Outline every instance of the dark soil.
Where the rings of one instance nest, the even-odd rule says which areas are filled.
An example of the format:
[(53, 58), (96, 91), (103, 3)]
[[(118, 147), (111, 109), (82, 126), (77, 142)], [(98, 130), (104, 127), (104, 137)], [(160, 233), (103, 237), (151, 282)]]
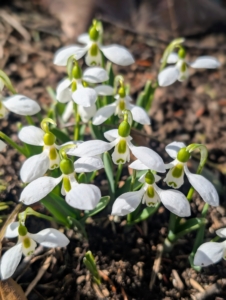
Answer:
[[(149, 220), (131, 227), (126, 225), (123, 219), (118, 223), (113, 222), (111, 218), (101, 216), (95, 220), (91, 220), (87, 226), (89, 241), (84, 240), (79, 234), (71, 230), (66, 233), (71, 240), (66, 250), (51, 250), (47, 256), (42, 248), (38, 248), (39, 259), (32, 258), (28, 267), (25, 271), (21, 268), (15, 275), (20, 285), (25, 290), (36, 276), (47, 258), (51, 257), (48, 269), (28, 296), (28, 300), (99, 299), (158, 299), (191, 299), (191, 295), (198, 295), (203, 300), (199, 294), (220, 280), (226, 278), (225, 263), (224, 261), (203, 270), (199, 274), (189, 267), (188, 256), (192, 249), (195, 235), (191, 234), (180, 240), (171, 253), (163, 255), (153, 288), (149, 288), (154, 261), (157, 253), (157, 249), (167, 235), (169, 213), (161, 206), (156, 215)], [(164, 151), (166, 144), (175, 140), (189, 144), (193, 142), (206, 144), (209, 151), (209, 159), (203, 174), (215, 183), (221, 198), (221, 206), (209, 209), (206, 236), (207, 241), (215, 236), (215, 230), (226, 225), (225, 210), (226, 206), (225, 187), (226, 161), (226, 74), (225, 65), (226, 57), (224, 51), (226, 36), (225, 31), (216, 34), (208, 33), (198, 37), (192, 37), (186, 41), (190, 60), (201, 55), (215, 55), (222, 63), (222, 68), (218, 70), (191, 70), (191, 78), (186, 83), (176, 83), (170, 87), (157, 89), (150, 113), (152, 120), (152, 129), (144, 127), (143, 135), (132, 134), (137, 143), (150, 146), (163, 155), (166, 162), (171, 160)], [(28, 1), (13, 0), (10, 6), (4, 6), (4, 12), (14, 16), (26, 31), (22, 32), (0, 17), (0, 32), (4, 53), (0, 61), (0, 67), (10, 77), (18, 92), (38, 101), (44, 107), (50, 104), (51, 100), (46, 90), (47, 85), (55, 88), (58, 82), (64, 75), (64, 68), (52, 65), (53, 53), (67, 42), (61, 31), (59, 22), (40, 7)], [(146, 38), (105, 23), (106, 43), (118, 43), (129, 47), (136, 59), (136, 64), (126, 68), (114, 67), (118, 72), (124, 75), (131, 88), (131, 94), (134, 100), (144, 86), (146, 81), (155, 79), (163, 49), (167, 43), (157, 41), (151, 37)], [(0, 154), (0, 185), (6, 188), (1, 194), (1, 200), (17, 202), (22, 188), (19, 178), (19, 169), (24, 158), (8, 146), (6, 151)], [(82, 262), (86, 250), (91, 250), (103, 277), (101, 286), (92, 283), (90, 275)], [(8, 119), (0, 121), (0, 129), (18, 143), (17, 128), (26, 120), (10, 113)], [(28, 226), (32, 233), (51, 225), (30, 217)], [(199, 215), (204, 204), (196, 193), (191, 204), (193, 215)], [(225, 287), (218, 282), (218, 286), (208, 299), (226, 299)], [(191, 169), (195, 170), (197, 163), (196, 157), (190, 163)], [(3, 246), (12, 245), (11, 241), (4, 240)], [(189, 187), (185, 185), (183, 192), (187, 192)], [(36, 205), (37, 209), (44, 210), (40, 206)], [(103, 185), (107, 182), (102, 180)]]

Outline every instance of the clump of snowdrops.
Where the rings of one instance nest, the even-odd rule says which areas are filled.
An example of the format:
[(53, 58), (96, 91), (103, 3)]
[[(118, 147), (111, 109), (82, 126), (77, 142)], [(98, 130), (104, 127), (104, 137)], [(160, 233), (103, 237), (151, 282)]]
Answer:
[[(87, 219), (105, 209), (106, 217), (109, 213), (117, 218), (125, 218), (130, 226), (154, 215), (162, 204), (170, 211), (169, 230), (164, 243), (164, 251), (170, 251), (178, 239), (192, 231), (197, 231), (193, 250), (189, 257), (191, 265), (195, 268), (217, 262), (220, 258), (225, 257), (225, 243), (208, 242), (202, 246), (208, 206), (219, 206), (219, 198), (215, 188), (211, 182), (201, 175), (208, 154), (205, 145), (199, 144), (186, 145), (180, 141), (173, 141), (164, 148), (173, 161), (165, 165), (161, 156), (152, 149), (136, 144), (132, 137), (132, 130), (142, 130), (143, 125), (150, 125), (149, 111), (157, 87), (173, 84), (176, 80), (183, 81), (189, 77), (189, 68), (217, 68), (221, 66), (216, 58), (208, 56), (199, 57), (191, 63), (186, 60), (186, 51), (183, 46), (184, 38), (179, 38), (170, 43), (163, 54), (157, 80), (152, 82), (148, 81), (135, 102), (129, 95), (129, 85), (120, 74), (114, 74), (112, 64), (117, 64), (125, 67), (134, 63), (134, 58), (128, 49), (119, 45), (103, 45), (103, 30), (101, 22), (94, 20), (88, 32), (78, 37), (78, 42), (83, 45), (74, 45), (61, 48), (55, 53), (54, 64), (65, 67), (65, 76), (58, 84), (52, 105), (45, 114), (37, 102), (23, 95), (18, 95), (10, 80), (4, 72), (0, 70), (0, 93), (4, 88), (13, 95), (0, 100), (0, 118), (6, 118), (10, 112), (25, 116), (27, 124), (18, 131), (18, 137), (23, 146), (16, 143), (4, 133), (0, 132), (0, 151), (12, 146), (27, 158), (20, 169), (20, 176), (23, 186), (19, 201), (28, 207), (19, 213), (17, 222), (7, 223), (5, 238), (18, 238), (18, 242), (2, 255), (0, 267), (1, 280), (13, 275), (23, 255), (32, 255), (38, 243), (46, 247), (65, 247), (70, 242), (63, 233), (53, 228), (44, 229), (36, 234), (29, 233), (26, 226), (26, 218), (31, 215), (49, 220), (53, 220), (66, 229), (71, 228), (79, 231), (86, 237), (85, 224)], [(191, 217), (190, 203), (196, 190), (205, 203), (201, 217)], [(190, 172), (187, 164), (195, 150), (200, 150), (200, 160), (196, 174)], [(106, 176), (109, 186), (109, 195), (101, 195), (100, 187), (94, 184), (99, 176)], [(118, 185), (123, 167), (130, 165), (132, 172), (122, 187)], [(49, 213), (45, 215), (33, 210), (30, 205), (40, 201)], [(185, 174), (191, 186), (186, 196), (179, 189), (183, 185)], [(72, 116), (74, 121), (72, 137), (65, 125)], [(84, 142), (84, 133), (88, 126), (93, 137), (89, 140)], [(92, 256), (87, 254), (85, 261), (91, 272), (98, 273), (87, 258)], [(167, 183), (168, 189), (161, 189), (158, 183), (162, 180)], [(226, 238), (225, 228), (216, 232), (221, 237)], [(83, 69), (81, 62), (82, 56), (88, 67)], [(131, 162), (131, 153), (136, 158)]]

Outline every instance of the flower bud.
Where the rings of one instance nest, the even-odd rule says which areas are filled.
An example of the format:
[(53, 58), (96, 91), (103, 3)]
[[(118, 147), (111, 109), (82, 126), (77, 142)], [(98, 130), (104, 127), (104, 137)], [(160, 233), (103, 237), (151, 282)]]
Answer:
[(26, 236), (27, 232), (27, 229), (24, 225), (20, 224), (18, 228), (18, 232), (20, 236)]
[(177, 156), (177, 160), (183, 163), (187, 162), (188, 161), (190, 157), (190, 153), (187, 151), (185, 147), (183, 148), (181, 148), (178, 153)]
[(92, 41), (97, 41), (99, 37), (99, 33), (95, 26), (92, 26), (89, 30), (89, 36)]
[(155, 178), (153, 173), (149, 170), (146, 174), (145, 177), (145, 182), (150, 185), (151, 185), (155, 182)]
[(118, 89), (118, 93), (120, 97), (121, 98), (125, 98), (126, 94), (125, 88), (126, 87), (122, 86)]
[(130, 133), (130, 126), (128, 122), (127, 121), (123, 121), (123, 123), (122, 121), (118, 128), (118, 134), (122, 137), (128, 137)]
[(178, 54), (179, 58), (184, 59), (186, 55), (186, 50), (184, 48), (180, 48), (180, 51), (179, 49)]
[(66, 175), (70, 174), (74, 172), (74, 168), (73, 163), (69, 158), (65, 158), (61, 160), (60, 165), (60, 169), (62, 173)]
[(77, 64), (73, 67), (72, 72), (73, 78), (77, 79), (81, 79), (82, 77), (82, 71), (79, 65)]
[(55, 135), (50, 132), (46, 132), (43, 138), (43, 140), (45, 145), (50, 146), (54, 144), (56, 140), (56, 139)]

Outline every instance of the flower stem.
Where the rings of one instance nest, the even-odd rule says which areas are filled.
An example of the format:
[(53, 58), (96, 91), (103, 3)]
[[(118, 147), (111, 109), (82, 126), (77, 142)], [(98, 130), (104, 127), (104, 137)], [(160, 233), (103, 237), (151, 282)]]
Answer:
[(33, 121), (32, 117), (27, 115), (26, 118), (28, 124), (31, 125), (35, 125), (34, 121)]
[(7, 135), (0, 131), (0, 138), (1, 138), (6, 141), (9, 145), (15, 149), (21, 154), (23, 154), (26, 158), (28, 155), (28, 154), (26, 150), (19, 146), (9, 137)]
[(78, 110), (78, 106), (75, 102), (74, 105), (74, 109), (75, 121), (74, 136), (74, 140), (77, 141), (79, 140), (80, 130), (80, 126), (79, 124), (80, 120), (80, 116)]
[(115, 186), (117, 189), (118, 184), (121, 174), (123, 166), (124, 165), (120, 163), (118, 166), (118, 167), (115, 179)]
[(32, 209), (33, 208), (28, 207), (25, 211), (26, 216), (31, 215), (33, 215), (39, 218), (41, 218), (49, 221), (53, 221), (57, 223), (65, 226), (65, 223), (58, 220), (53, 217), (44, 215), (44, 214), (39, 213)]
[[(137, 170), (133, 169), (133, 173), (131, 178), (130, 191), (133, 191), (134, 185), (136, 178), (136, 171)], [(127, 223), (129, 224), (132, 220), (132, 215), (130, 212), (127, 216)]]

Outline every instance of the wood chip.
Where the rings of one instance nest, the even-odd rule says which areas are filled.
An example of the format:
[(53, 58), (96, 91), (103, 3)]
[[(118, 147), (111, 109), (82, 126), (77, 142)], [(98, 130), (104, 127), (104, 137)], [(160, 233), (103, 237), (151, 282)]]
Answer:
[(39, 271), (35, 278), (34, 279), (29, 285), (25, 293), (26, 296), (30, 295), (29, 294), (32, 290), (37, 284), (38, 282), (42, 277), (46, 271), (49, 267), (52, 259), (52, 256), (48, 257), (47, 257), (44, 263), (39, 270)]
[(189, 278), (191, 279), (189, 280), (192, 287), (200, 292), (204, 292), (205, 291), (203, 287), (195, 280), (193, 278)]
[(156, 279), (156, 276), (159, 271), (161, 263), (162, 256), (164, 248), (162, 244), (158, 244), (160, 245), (157, 245), (157, 252), (156, 257), (154, 262), (152, 271), (151, 278), (149, 286), (149, 289), (152, 290)]

